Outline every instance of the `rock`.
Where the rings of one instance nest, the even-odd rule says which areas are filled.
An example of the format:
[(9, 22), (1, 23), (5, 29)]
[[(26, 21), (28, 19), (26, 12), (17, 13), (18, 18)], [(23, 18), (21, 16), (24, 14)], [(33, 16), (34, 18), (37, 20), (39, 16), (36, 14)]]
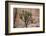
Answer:
[(25, 22), (20, 19), (19, 20), (18, 22), (15, 22), (15, 27), (18, 28), (22, 28), (26, 27)]

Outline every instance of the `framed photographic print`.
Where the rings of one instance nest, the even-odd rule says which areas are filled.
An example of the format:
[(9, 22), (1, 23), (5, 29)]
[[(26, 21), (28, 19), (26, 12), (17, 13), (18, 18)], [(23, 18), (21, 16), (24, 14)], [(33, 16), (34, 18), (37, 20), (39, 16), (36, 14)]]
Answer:
[(20, 1), (22, 2), (18, 1), (5, 1), (5, 34), (8, 35), (12, 35), (21, 34), (25, 34), (38, 33), (44, 33), (45, 31), (45, 4), (44, 3), (32, 2), (24, 2)]

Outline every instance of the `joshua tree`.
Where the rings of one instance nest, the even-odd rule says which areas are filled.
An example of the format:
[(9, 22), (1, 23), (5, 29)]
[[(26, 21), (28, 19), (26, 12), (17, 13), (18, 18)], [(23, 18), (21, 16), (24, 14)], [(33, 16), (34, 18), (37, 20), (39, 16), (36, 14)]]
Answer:
[(29, 12), (25, 11), (25, 15), (24, 16), (26, 27), (27, 27), (28, 20), (29, 16), (31, 17), (32, 16), (31, 12)]
[(27, 28), (28, 19), (30, 15), (30, 18), (32, 16), (31, 12), (28, 12), (23, 10), (22, 12), (23, 12), (21, 16), (21, 20), (24, 16), (24, 19), (23, 19), (26, 25)]

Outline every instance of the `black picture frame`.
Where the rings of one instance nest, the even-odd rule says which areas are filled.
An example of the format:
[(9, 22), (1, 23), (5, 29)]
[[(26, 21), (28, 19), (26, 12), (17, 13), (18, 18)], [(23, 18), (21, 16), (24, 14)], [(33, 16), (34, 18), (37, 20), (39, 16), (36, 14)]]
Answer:
[[(44, 33), (45, 31), (45, 3), (41, 3), (35, 2), (28, 2), (16, 1), (5, 1), (5, 35), (13, 35), (24, 34), (30, 34), (35, 33), (33, 34), (38, 33)], [(8, 4), (9, 2), (12, 3), (21, 3), (32, 4), (39, 4), (43, 5), (43, 31), (38, 31), (32, 32), (28, 32), (16, 33), (9, 33), (8, 28), (9, 24), (8, 26), (8, 6), (9, 8)]]

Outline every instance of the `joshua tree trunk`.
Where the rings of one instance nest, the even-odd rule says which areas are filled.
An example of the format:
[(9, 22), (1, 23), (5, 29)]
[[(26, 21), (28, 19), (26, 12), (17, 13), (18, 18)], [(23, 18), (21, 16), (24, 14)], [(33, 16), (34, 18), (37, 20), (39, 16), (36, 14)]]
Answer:
[(27, 26), (28, 20), (27, 22), (28, 17), (26, 15), (25, 20), (26, 28)]
[(27, 23), (25, 19), (26, 28), (27, 27)]
[(28, 16), (26, 19), (25, 17), (25, 22), (26, 26), (26, 28), (29, 20)]

